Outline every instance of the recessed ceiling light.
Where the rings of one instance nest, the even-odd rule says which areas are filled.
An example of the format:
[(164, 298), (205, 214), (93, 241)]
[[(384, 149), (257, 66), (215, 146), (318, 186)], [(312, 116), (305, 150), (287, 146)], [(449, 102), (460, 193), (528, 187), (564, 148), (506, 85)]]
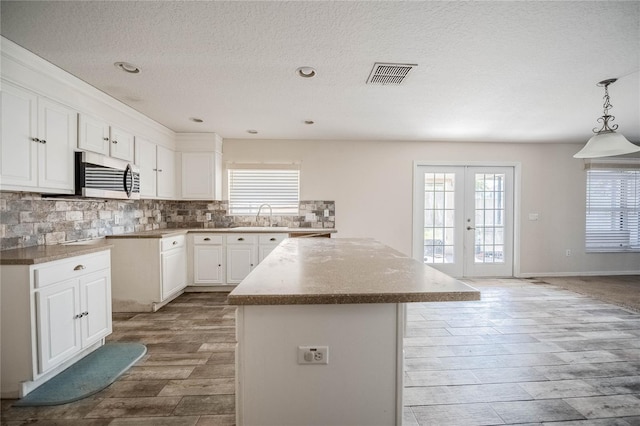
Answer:
[(302, 66), (304, 67), (299, 67), (296, 71), (297, 75), (304, 78), (310, 78), (315, 77), (317, 73), (315, 69), (312, 67), (306, 66)]
[(258, 134), (258, 131), (253, 129), (249, 129), (248, 131), (247, 129), (247, 133), (252, 134)]
[(313, 120), (305, 120), (304, 123), (308, 125), (311, 125), (315, 123)]
[(200, 118), (192, 117), (188, 119), (191, 121), (197, 123), (203, 123), (204, 120)]
[(136, 74), (141, 72), (140, 68), (130, 63), (126, 62), (115, 62), (114, 65), (115, 66), (123, 71), (127, 72), (128, 73)]

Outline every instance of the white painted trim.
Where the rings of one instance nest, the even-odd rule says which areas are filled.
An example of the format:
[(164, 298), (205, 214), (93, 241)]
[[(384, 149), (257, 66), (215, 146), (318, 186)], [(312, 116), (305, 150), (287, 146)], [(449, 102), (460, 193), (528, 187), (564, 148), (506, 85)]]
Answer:
[(223, 140), (217, 133), (176, 133), (176, 151), (181, 152), (196, 152), (203, 151), (210, 152), (212, 151), (221, 153), (223, 148)]
[(406, 304), (402, 303), (398, 303), (396, 306), (396, 383), (396, 426), (402, 426), (404, 409), (403, 403), (404, 387), (404, 340), (405, 328)]
[(522, 273), (516, 276), (516, 278), (524, 278), (522, 279), (545, 277), (569, 277), (592, 276), (613, 276), (636, 275), (640, 275), (640, 270), (630, 271), (604, 271), (560, 272), (530, 272)]
[(416, 253), (416, 243), (415, 239), (417, 234), (416, 211), (415, 195), (416, 189), (416, 178), (417, 168), (421, 166), (449, 166), (454, 167), (458, 166), (469, 167), (513, 167), (514, 171), (513, 194), (513, 242), (512, 253), (513, 259), (512, 272), (514, 277), (520, 277), (521, 257), (521, 206), (522, 166), (522, 162), (504, 162), (498, 161), (494, 162), (474, 161), (434, 161), (414, 160), (413, 164), (412, 181), (412, 229), (411, 244), (412, 250), (411, 255), (413, 259), (421, 260), (422, 253)]

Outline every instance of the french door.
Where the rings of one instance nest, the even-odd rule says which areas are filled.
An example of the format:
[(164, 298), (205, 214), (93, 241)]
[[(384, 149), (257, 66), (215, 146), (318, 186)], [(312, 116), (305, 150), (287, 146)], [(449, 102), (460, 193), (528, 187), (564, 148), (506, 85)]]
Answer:
[(414, 230), (413, 249), (414, 257), (454, 277), (478, 277), (482, 276), (509, 277), (513, 275), (513, 189), (514, 167), (442, 166), (417, 166), (414, 175)]

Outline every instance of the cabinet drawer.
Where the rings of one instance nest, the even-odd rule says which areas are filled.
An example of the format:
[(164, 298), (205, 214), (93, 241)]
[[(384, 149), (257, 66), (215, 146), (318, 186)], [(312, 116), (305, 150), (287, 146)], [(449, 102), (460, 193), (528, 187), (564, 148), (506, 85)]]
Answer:
[(179, 236), (163, 238), (161, 242), (161, 250), (164, 251), (177, 248), (183, 247), (185, 243), (185, 235), (179, 235)]
[(35, 288), (39, 288), (79, 276), (84, 275), (110, 267), (110, 250), (87, 255), (83, 255), (63, 260), (51, 262), (39, 267), (34, 270), (34, 280)]
[(253, 244), (257, 242), (257, 236), (253, 234), (230, 234), (232, 235), (227, 235), (227, 244)]
[(205, 234), (203, 235), (194, 235), (193, 240), (194, 244), (203, 245), (219, 245), (223, 244), (223, 235), (209, 235)]
[(259, 244), (278, 244), (288, 237), (288, 234), (263, 234), (259, 236)]

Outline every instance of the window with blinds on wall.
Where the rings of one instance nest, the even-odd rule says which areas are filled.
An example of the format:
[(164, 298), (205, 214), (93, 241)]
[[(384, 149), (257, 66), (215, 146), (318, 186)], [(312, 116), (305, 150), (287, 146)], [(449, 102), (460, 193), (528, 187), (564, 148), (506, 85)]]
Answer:
[(591, 162), (586, 164), (587, 174), (586, 235), (586, 252), (640, 252), (640, 163), (636, 162), (623, 163), (618, 160), (615, 162)]
[(229, 215), (256, 215), (260, 206), (264, 204), (270, 205), (273, 211), (273, 215), (288, 216), (299, 216), (299, 170), (296, 166), (288, 168), (275, 166), (246, 166), (228, 165), (228, 174)]

